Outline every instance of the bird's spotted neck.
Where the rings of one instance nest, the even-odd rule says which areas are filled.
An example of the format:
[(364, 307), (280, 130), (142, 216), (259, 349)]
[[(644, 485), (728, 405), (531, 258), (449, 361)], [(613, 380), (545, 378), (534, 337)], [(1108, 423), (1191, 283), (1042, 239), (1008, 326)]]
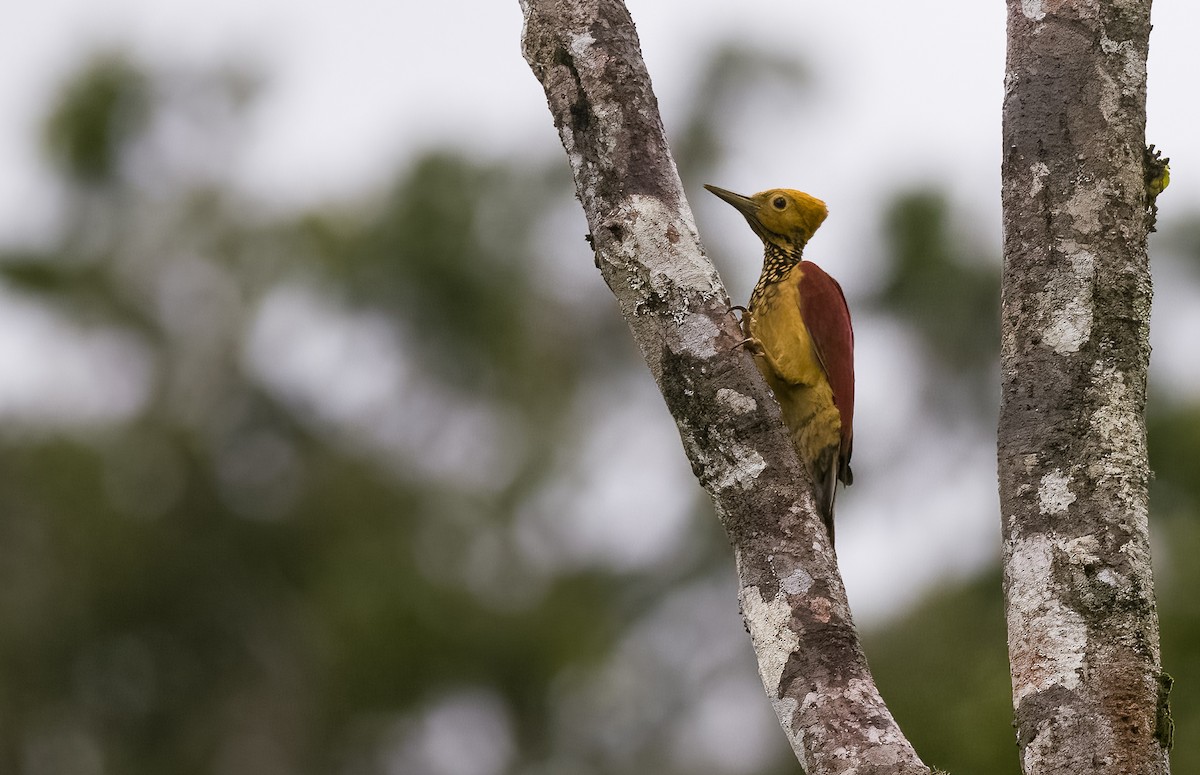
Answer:
[(761, 299), (768, 286), (782, 281), (801, 260), (803, 247), (783, 247), (767, 241), (765, 249), (762, 271), (750, 298), (749, 309), (753, 310)]

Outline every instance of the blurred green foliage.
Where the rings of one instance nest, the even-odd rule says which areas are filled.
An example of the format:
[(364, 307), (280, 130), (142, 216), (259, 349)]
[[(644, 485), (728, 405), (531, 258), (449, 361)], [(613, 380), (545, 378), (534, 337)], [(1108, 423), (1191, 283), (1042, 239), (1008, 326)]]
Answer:
[(998, 573), (987, 573), (965, 585), (942, 590), (885, 631), (868, 633), (863, 640), (879, 687), (894, 715), (927, 764), (949, 772), (1018, 773), (1011, 721), (1011, 685), (1008, 671), (1005, 624), (1000, 596), (1001, 580)]
[(139, 70), (121, 54), (102, 55), (75, 80), (69, 84), (57, 108), (48, 119), (45, 131), (45, 143), (51, 157), (62, 174), (80, 184), (94, 183), (101, 184), (115, 177), (121, 162), (121, 153), (128, 149), (127, 140), (142, 131), (151, 107), (147, 81)]
[[(1175, 725), (1174, 746), (1171, 758), (1174, 772), (1188, 772), (1200, 769), (1200, 717), (1200, 631), (1200, 566), (1195, 559), (1200, 546), (1200, 478), (1196, 474), (1200, 451), (1200, 399), (1189, 404), (1152, 403), (1148, 416), (1148, 435), (1151, 467), (1155, 474), (1151, 491), (1152, 534), (1156, 571), (1155, 583), (1162, 637), (1162, 659), (1164, 668), (1175, 680), (1169, 701)], [(1200, 257), (1200, 238), (1190, 245), (1195, 255)], [(1192, 228), (1191, 233), (1200, 237), (1200, 229)], [(1200, 224), (1200, 214), (1194, 222)]]
[[(560, 158), (482, 162), (447, 148), (417, 156), (386, 194), (282, 218), (258, 209), (227, 182), (187, 166), (196, 149), (174, 149), (156, 133), (163, 122), (216, 122), (216, 136), (238, 137), (246, 79), (226, 73), (159, 74), (106, 54), (68, 83), (46, 124), (45, 145), (69, 196), (59, 232), (48, 246), (0, 249), (3, 285), (84, 331), (117, 331), (148, 365), (143, 400), (105, 422), (13, 418), (0, 452), (0, 773), (579, 773), (795, 773), (799, 771), (762, 700), (747, 728), (761, 728), (762, 750), (738, 765), (706, 752), (696, 708), (731, 685), (753, 685), (752, 656), (736, 621), (731, 560), (708, 503), (696, 487), (685, 533), (653, 563), (627, 566), (572, 553), (569, 537), (555, 533), (555, 488), (575, 493), (593, 460), (572, 454), (606, 418), (588, 418), (588, 396), (622, 396), (647, 376), (599, 278), (586, 299), (566, 285), (560, 264), (591, 265)], [(992, 574), (940, 594), (867, 639), (884, 696), (929, 762), (955, 772), (1016, 773), (998, 579)], [(872, 308), (915, 331), (947, 386), (968, 386), (977, 422), (990, 425), (986, 384), (996, 356), (997, 262), (949, 227), (954, 217), (938, 192), (901, 193), (883, 220), (890, 273)], [(1157, 502), (1170, 503), (1168, 571), (1160, 587), (1167, 668), (1176, 675), (1177, 768), (1200, 767), (1186, 743), (1197, 734), (1200, 621), (1194, 591), (1200, 485), (1193, 476), (1200, 408), (1188, 405), (1151, 417)], [(721, 157), (719, 113), (766, 71), (793, 89), (804, 72), (790, 60), (726, 48), (702, 72), (679, 146), (685, 177), (699, 176)], [(294, 310), (275, 329), (263, 322), (279, 309)]]
[[(890, 254), (885, 281), (877, 300), (880, 306), (913, 328), (929, 354), (926, 366), (937, 370), (937, 377), (930, 382), (966, 392), (970, 402), (969, 421), (994, 405), (998, 389), (999, 325), (999, 267), (994, 251), (983, 250), (968, 234), (954, 233), (955, 218), (943, 194), (933, 189), (919, 189), (900, 193), (884, 213), (884, 237)], [(935, 397), (935, 403), (946, 407), (948, 396), (944, 392)]]

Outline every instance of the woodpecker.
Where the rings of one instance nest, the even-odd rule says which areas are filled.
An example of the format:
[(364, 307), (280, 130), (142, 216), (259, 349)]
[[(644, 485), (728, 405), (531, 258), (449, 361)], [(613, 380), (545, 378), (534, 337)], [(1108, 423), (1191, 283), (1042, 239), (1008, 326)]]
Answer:
[(741, 323), (757, 365), (778, 400), (795, 449), (816, 485), (818, 504), (832, 544), (834, 532), (833, 516), (837, 481), (850, 485), (854, 477), (849, 465), (852, 451), (854, 395), (853, 333), (849, 311), (841, 286), (817, 265), (802, 258), (804, 248), (829, 213), (825, 203), (809, 194), (791, 189), (771, 189), (748, 197), (708, 184), (705, 188), (740, 211), (764, 245), (763, 266)]

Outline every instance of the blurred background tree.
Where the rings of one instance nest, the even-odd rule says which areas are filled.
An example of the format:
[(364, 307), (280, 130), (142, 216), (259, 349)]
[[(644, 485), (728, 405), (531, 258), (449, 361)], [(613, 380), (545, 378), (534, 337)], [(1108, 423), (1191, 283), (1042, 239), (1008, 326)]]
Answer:
[[(244, 114), (260, 89), (255, 74), (235, 67), (196, 71), (148, 68), (118, 53), (100, 54), (68, 82), (44, 124), (43, 146), (66, 202), (47, 244), (0, 246), (0, 302), (28, 333), (30, 378), (48, 386), (34, 402), (0, 404), (0, 771), (18, 773), (407, 773), (435, 775), (797, 773), (761, 688), (737, 611), (731, 559), (709, 504), (691, 477), (668, 418), (591, 261), (560, 154), (484, 162), (452, 147), (429, 150), (398, 171), (393, 186), (301, 213), (278, 213), (236, 192), (221, 176), (245, 135)], [(991, 437), (996, 402), (998, 252), (978, 244), (937, 184), (896, 193), (880, 217), (876, 287), (851, 301), (861, 324), (903, 331), (920, 361), (911, 371), (920, 414), (904, 421), (938, 438)], [(955, 772), (1017, 773), (996, 565), (946, 580), (928, 600), (870, 623), (866, 645), (882, 690), (926, 761)], [(1150, 418), (1164, 662), (1175, 676), (1176, 770), (1198, 767), (1200, 617), (1195, 554), (1200, 545), (1200, 399), (1196, 390), (1158, 394)], [(676, 147), (690, 191), (718, 169), (726, 137), (719, 117), (770, 104), (774, 92), (806, 95), (810, 77), (794, 59), (725, 46), (699, 75)], [(1164, 213), (1162, 262), (1197, 287), (1200, 229)], [(962, 519), (992, 519), (992, 501), (966, 505)]]

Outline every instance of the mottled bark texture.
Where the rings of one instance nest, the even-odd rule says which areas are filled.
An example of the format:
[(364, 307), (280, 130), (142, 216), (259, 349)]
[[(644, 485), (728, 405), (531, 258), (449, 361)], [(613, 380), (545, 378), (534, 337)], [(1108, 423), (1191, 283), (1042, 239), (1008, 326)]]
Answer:
[(856, 635), (832, 547), (814, 507), (811, 486), (798, 461), (781, 422), (777, 405), (745, 349), (735, 347), (741, 338), (724, 286), (703, 251), (671, 157), (632, 21), (621, 0), (524, 0), (523, 51), (546, 93), (551, 113), (570, 161), (601, 273), (613, 292), (675, 420), (696, 476), (712, 497), (735, 551), (743, 612), (760, 665), (761, 678), (796, 754), (808, 773), (928, 773), (898, 729), (874, 685)]
[(1151, 298), (1143, 169), (1147, 56), (1150, 6), (1149, 0), (1009, 0), (1007, 69), (1003, 117), (1003, 194), (1004, 242), (1002, 392), (998, 450), (1004, 545), (1004, 583), (1017, 738), (1024, 773), (1167, 773), (1169, 764), (1159, 709), (1160, 652), (1149, 549), (1147, 494), (1148, 471), (1143, 413), (1149, 352), (1148, 332)]

